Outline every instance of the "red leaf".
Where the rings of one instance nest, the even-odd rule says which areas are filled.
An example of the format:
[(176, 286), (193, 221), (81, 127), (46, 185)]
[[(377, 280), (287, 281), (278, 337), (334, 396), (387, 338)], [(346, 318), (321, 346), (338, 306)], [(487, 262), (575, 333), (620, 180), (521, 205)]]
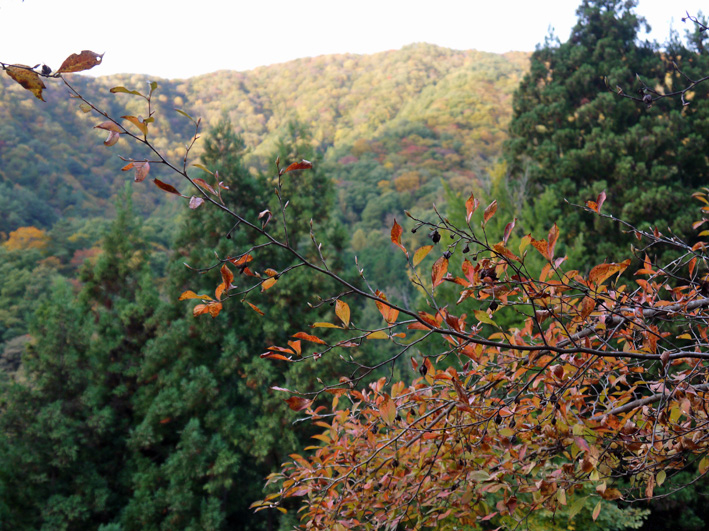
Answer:
[(304, 398), (296, 396), (293, 396), (288, 399), (283, 401), (288, 404), (291, 409), (295, 411), (299, 411), (303, 410), (307, 408), (311, 405), (312, 401)]
[(155, 185), (159, 188), (169, 193), (171, 193), (182, 197), (182, 194), (175, 188), (171, 185), (163, 182), (156, 178), (154, 181)]
[(303, 170), (312, 168), (312, 163), (304, 159), (299, 162), (290, 164), (287, 168), (282, 171), (282, 174), (297, 170)]
[(103, 55), (88, 50), (84, 50), (79, 54), (73, 54), (64, 60), (57, 73), (72, 73), (87, 70), (101, 64)]
[(506, 244), (511, 233), (516, 223), (516, 217), (515, 217), (512, 222), (508, 223), (505, 228), (503, 239), (503, 244), (507, 245)]
[(442, 256), (433, 264), (432, 271), (432, 283), (434, 289), (443, 282), (443, 278), (446, 274), (448, 269), (448, 259)]
[(403, 230), (401, 226), (397, 222), (394, 218), (394, 223), (391, 232), (391, 241), (401, 249), (408, 257), (408, 253), (405, 248), (401, 243), (401, 237)]

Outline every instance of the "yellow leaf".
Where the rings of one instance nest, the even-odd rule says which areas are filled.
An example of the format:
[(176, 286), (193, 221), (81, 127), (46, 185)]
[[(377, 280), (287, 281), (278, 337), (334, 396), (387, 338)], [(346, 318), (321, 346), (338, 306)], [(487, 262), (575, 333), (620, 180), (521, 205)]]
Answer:
[(178, 300), (198, 299), (203, 300), (209, 300), (209, 301), (213, 300), (210, 296), (206, 295), (199, 295), (189, 289), (181, 294)]
[(371, 333), (366, 336), (366, 339), (387, 339), (390, 337), (383, 331), (376, 331)]
[(345, 302), (338, 299), (336, 302), (335, 312), (337, 316), (338, 316), (345, 326), (345, 327), (349, 326), (350, 318), (350, 310), (349, 306)]
[(433, 244), (419, 248), (414, 254), (413, 259), (413, 266), (416, 267), (427, 255), (433, 248)]
[(6, 68), (6, 73), (14, 80), (27, 90), (33, 93), (35, 97), (43, 101), (45, 101), (42, 95), (42, 90), (46, 87), (40, 78), (38, 74), (33, 71), (28, 67), (23, 67), (23, 65), (19, 65), (17, 66), (10, 66)]
[(273, 277), (270, 277), (262, 283), (261, 288), (262, 292), (267, 290), (277, 283), (277, 278)]

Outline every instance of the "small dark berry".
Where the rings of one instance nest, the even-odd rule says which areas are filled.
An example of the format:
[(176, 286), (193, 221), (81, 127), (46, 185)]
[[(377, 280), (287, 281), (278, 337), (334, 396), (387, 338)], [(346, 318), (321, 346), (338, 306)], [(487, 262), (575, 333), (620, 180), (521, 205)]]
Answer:
[(466, 244), (462, 251), (465, 255), (466, 254), (470, 251), (469, 245)]
[(425, 377), (427, 373), (427, 368), (425, 364), (422, 364), (419, 369), (420, 374)]
[(495, 418), (495, 423), (499, 425), (502, 421), (502, 418), (500, 414), (498, 413)]
[(499, 306), (499, 305), (496, 301), (492, 301), (489, 306), (490, 310), (494, 312)]
[(44, 75), (49, 75), (52, 73), (52, 69), (47, 65), (43, 65), (42, 68), (41, 73)]
[(441, 237), (437, 230), (435, 230), (430, 233), (429, 232), (429, 236), (430, 237), (434, 244), (439, 242), (441, 238)]
[(415, 227), (411, 229), (411, 232), (415, 234), (417, 230), (417, 228)]
[(447, 259), (448, 259), (452, 256), (452, 252), (448, 251), (446, 251), (443, 253), (443, 257)]

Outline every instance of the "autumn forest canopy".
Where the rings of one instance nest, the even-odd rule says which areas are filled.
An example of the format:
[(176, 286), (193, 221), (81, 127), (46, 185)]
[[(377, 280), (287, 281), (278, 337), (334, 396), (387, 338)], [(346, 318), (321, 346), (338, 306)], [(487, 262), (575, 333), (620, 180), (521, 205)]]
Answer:
[(582, 0), (569, 38), (547, 37), (534, 53), (493, 54), (417, 44), (380, 54), (323, 56), (241, 72), (224, 71), (180, 81), (133, 75), (87, 77), (80, 74), (111, 59), (88, 50), (68, 56), (62, 65), (18, 65), (0, 56), (0, 417), (0, 527), (11, 529), (200, 529), (483, 529), (701, 530), (709, 524), (706, 496), (709, 444), (707, 213), (709, 209), (707, 21), (699, 14), (686, 14), (686, 35), (661, 44), (639, 40), (644, 21), (632, 0)]

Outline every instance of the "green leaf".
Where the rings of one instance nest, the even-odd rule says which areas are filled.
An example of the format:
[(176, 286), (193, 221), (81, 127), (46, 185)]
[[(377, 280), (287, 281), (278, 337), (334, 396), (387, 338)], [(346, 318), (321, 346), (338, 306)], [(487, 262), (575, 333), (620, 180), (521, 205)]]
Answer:
[(658, 486), (661, 486), (664, 482), (666, 478), (666, 472), (665, 470), (661, 470), (656, 476), (656, 482)]
[(141, 97), (146, 98), (146, 96), (139, 92), (134, 90), (130, 90), (122, 86), (118, 86), (110, 89), (111, 94), (112, 93), (123, 93), (140, 96)]
[(569, 508), (568, 514), (570, 519), (577, 515), (581, 511), (585, 505), (586, 501), (589, 497), (582, 497), (575, 500), (573, 504)]

